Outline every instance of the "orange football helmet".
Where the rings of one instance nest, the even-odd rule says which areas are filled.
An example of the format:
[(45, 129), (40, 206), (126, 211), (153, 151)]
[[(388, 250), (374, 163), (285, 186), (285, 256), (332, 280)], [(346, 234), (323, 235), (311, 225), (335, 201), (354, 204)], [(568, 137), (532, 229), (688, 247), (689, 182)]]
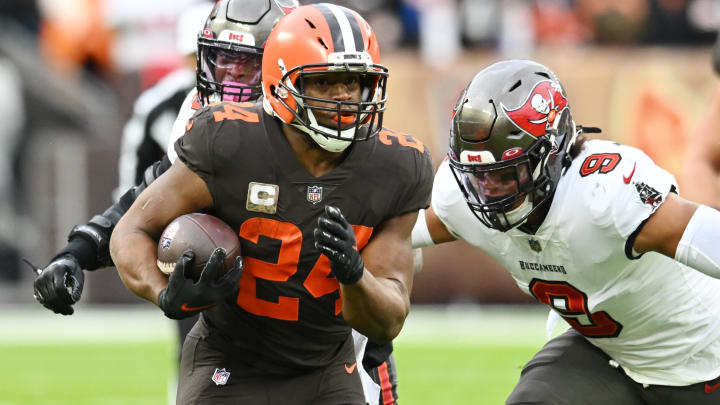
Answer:
[[(280, 20), (268, 38), (263, 55), (262, 68), (262, 86), (266, 111), (311, 136), (314, 141), (324, 149), (335, 152), (342, 151), (355, 141), (365, 140), (379, 132), (386, 103), (386, 83), (389, 69), (379, 64), (380, 53), (378, 43), (372, 28), (357, 12), (337, 5), (322, 3), (300, 7)], [(359, 102), (310, 97), (303, 92), (303, 76), (315, 73), (359, 73), (362, 90), (362, 98)], [(337, 126), (331, 127), (320, 125), (313, 114), (314, 110), (335, 112), (338, 117), (354, 115), (353, 125), (342, 124), (350, 120), (337, 120)], [(333, 107), (321, 107), (307, 104), (308, 100), (319, 101)]]

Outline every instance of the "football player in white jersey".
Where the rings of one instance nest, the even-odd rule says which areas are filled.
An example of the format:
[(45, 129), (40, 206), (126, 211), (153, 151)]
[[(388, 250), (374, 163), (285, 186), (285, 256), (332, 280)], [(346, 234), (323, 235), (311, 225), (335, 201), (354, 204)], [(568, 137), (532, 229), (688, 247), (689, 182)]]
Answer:
[(678, 197), (674, 176), (657, 166), (640, 150), (609, 141), (584, 139), (582, 127), (575, 125), (563, 87), (548, 67), (524, 59), (498, 62), (479, 72), (461, 95), (453, 112), (449, 155), (436, 172), (431, 206), (412, 231), (414, 248), (462, 238), (485, 251), (508, 270), (523, 291), (550, 307), (573, 328), (553, 339), (524, 367), (519, 381), (506, 404), (720, 404), (720, 251), (714, 244), (720, 237), (720, 212)]

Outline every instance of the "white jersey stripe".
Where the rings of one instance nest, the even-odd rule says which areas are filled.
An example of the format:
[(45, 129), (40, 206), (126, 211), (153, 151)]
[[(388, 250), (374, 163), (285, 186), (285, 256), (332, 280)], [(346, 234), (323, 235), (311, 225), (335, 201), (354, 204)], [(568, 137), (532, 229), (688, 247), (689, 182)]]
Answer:
[(330, 4), (325, 4), (330, 10), (335, 17), (340, 27), (341, 32), (345, 50), (345, 52), (357, 52), (355, 45), (355, 41), (352, 28), (347, 16), (338, 6)]

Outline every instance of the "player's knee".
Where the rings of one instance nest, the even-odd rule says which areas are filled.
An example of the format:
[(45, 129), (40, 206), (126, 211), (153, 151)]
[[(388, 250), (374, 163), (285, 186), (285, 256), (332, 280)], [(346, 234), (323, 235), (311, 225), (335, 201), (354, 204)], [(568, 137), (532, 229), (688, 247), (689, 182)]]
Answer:
[(552, 385), (545, 381), (534, 379), (521, 379), (521, 380), (510, 395), (506, 401), (506, 405), (556, 405), (571, 404), (558, 395), (558, 387)]

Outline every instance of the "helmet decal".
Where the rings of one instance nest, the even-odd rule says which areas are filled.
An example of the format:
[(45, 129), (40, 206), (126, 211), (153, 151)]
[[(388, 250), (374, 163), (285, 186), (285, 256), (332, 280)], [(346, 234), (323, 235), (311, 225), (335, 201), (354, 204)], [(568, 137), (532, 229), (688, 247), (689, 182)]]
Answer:
[(562, 93), (560, 85), (552, 81), (545, 80), (537, 83), (521, 106), (514, 109), (509, 109), (505, 106), (501, 104), (503, 110), (507, 116), (519, 129), (536, 137), (544, 135), (547, 131), (555, 125), (555, 121), (560, 117), (561, 113), (568, 105), (567, 99)]
[(251, 33), (247, 32), (247, 33), (231, 30), (224, 30), (219, 33), (219, 35), (217, 39), (221, 41), (225, 41), (229, 43), (234, 43), (251, 46), (256, 46), (255, 36)]
[(520, 147), (513, 147), (503, 152), (501, 159), (503, 161), (517, 157), (523, 154), (523, 149)]

